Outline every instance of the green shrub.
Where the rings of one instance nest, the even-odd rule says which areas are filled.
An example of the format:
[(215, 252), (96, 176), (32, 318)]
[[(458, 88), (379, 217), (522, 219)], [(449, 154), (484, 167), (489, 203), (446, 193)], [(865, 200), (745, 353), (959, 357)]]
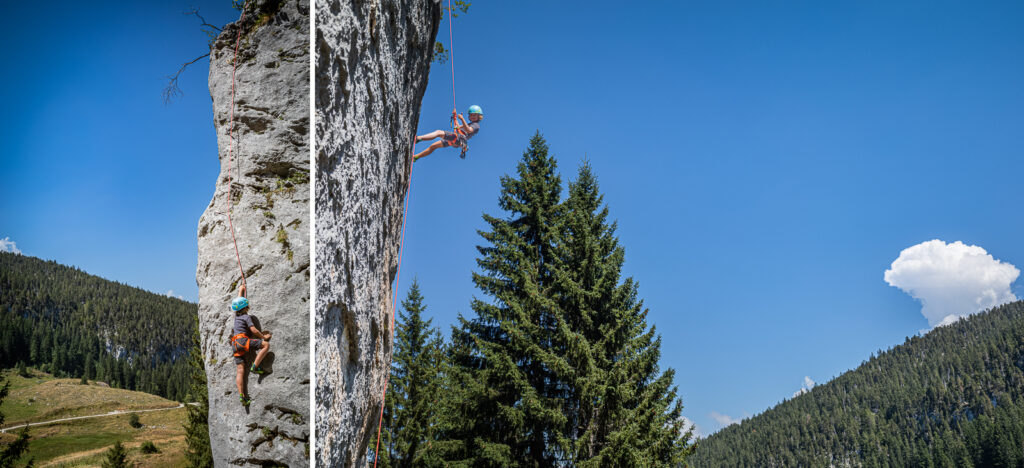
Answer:
[(127, 461), (127, 452), (119, 441), (114, 444), (114, 445), (106, 454), (106, 460), (100, 465), (104, 468), (127, 468), (129, 465)]

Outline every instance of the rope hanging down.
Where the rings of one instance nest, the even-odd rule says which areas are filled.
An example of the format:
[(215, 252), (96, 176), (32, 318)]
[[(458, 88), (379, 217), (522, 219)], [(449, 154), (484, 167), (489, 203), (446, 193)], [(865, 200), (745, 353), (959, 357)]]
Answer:
[[(404, 240), (406, 221), (410, 196), (411, 178), (411, 170), (406, 188), (406, 196), (405, 196), (400, 239), (399, 260), (396, 275), (395, 286), (392, 291), (393, 299), (393, 310), (390, 319), (390, 327), (392, 342), (393, 344), (395, 331), (394, 324), (394, 319), (397, 312), (397, 292), (400, 279), (402, 256), (404, 249)], [(385, 377), (384, 390), (382, 396), (382, 401), (379, 415), (377, 440), (375, 450), (374, 467), (376, 468), (379, 455), (379, 447), (381, 435), (383, 414), (388, 386), (389, 386), (390, 366)]]
[(454, 130), (457, 124), (456, 119), (457, 110), (455, 92), (455, 81), (454, 58), (454, 50), (452, 28), (452, 7), (451, 0), (448, 0), (449, 26), (449, 56), (450, 54), (449, 60), (451, 68), (452, 96), (453, 100), (452, 126)]
[(231, 216), (233, 210), (232, 183), (233, 159), (232, 149), (234, 145), (233, 128), (233, 114), (235, 99), (235, 76), (237, 61), (237, 56), (240, 39), (241, 31), (245, 13), (243, 4), (243, 10), (240, 18), (238, 22), (238, 30), (232, 63), (231, 99), (229, 112), (228, 153), (229, 158), (228, 173), (228, 209), (227, 214), (235, 252), (243, 286), (246, 286), (244, 271), (242, 267)]
[[(410, 160), (410, 169), (406, 189), (406, 194), (404, 202), (402, 221), (402, 228), (400, 238), (399, 260), (396, 273), (395, 287), (392, 291), (393, 299), (393, 308), (390, 320), (390, 327), (392, 342), (393, 344), (395, 330), (394, 321), (398, 303), (397, 294), (400, 277), (405, 230), (410, 194), (412, 173), (411, 168), (414, 160)], [(457, 111), (455, 93), (455, 88), (454, 49), (452, 27), (452, 9), (451, 0), (448, 0), (449, 26), (449, 48), (450, 56), (453, 106), (452, 121), (453, 130), (457, 125), (456, 117)], [(379, 450), (382, 428), (383, 415), (390, 374), (390, 365), (385, 378), (384, 387), (379, 415), (377, 440), (374, 455), (374, 468), (376, 468), (380, 454)]]

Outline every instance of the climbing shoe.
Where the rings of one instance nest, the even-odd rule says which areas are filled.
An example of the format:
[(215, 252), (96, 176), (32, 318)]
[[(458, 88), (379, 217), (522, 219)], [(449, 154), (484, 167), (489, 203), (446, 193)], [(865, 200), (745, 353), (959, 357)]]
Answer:
[(241, 402), (243, 406), (249, 406), (252, 400), (248, 397), (245, 395), (240, 395), (240, 402)]
[(252, 365), (250, 369), (250, 372), (257, 374), (265, 374), (266, 372), (265, 370), (260, 367), (258, 367), (254, 365)]

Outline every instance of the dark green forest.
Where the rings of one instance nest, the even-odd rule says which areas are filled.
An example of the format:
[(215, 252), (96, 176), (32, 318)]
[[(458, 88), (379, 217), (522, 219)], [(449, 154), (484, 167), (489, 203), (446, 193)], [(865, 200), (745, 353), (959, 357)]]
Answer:
[(937, 467), (1024, 467), (1024, 302), (1018, 301), (975, 315), (951, 325), (937, 328), (925, 335), (907, 338), (906, 342), (867, 360), (861, 366), (737, 425), (732, 425), (701, 441), (690, 461), (695, 467), (740, 466), (759, 467), (806, 466)]
[(25, 364), (62, 377), (83, 378), (106, 382), (113, 387), (147, 392), (178, 401), (184, 401), (190, 385), (190, 371), (187, 361), (197, 310), (196, 304), (157, 294), (88, 274), (76, 268), (17, 254), (0, 252), (0, 368), (11, 368)]

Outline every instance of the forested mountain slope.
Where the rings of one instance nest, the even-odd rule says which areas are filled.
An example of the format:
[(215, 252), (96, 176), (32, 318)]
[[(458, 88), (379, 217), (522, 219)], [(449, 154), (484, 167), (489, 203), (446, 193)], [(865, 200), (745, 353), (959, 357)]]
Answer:
[(696, 467), (727, 466), (958, 466), (1023, 466), (1024, 458), (1024, 301), (1017, 301), (934, 330), (921, 337), (910, 337), (905, 343), (870, 358), (863, 365), (740, 424), (731, 426), (701, 441), (689, 462)]
[(0, 252), (0, 368), (10, 368), (21, 362), (61, 376), (80, 377), (107, 382), (114, 387), (143, 391), (182, 401), (189, 385), (187, 358), (197, 308), (196, 304), (157, 294), (88, 274), (78, 269), (28, 256)]

